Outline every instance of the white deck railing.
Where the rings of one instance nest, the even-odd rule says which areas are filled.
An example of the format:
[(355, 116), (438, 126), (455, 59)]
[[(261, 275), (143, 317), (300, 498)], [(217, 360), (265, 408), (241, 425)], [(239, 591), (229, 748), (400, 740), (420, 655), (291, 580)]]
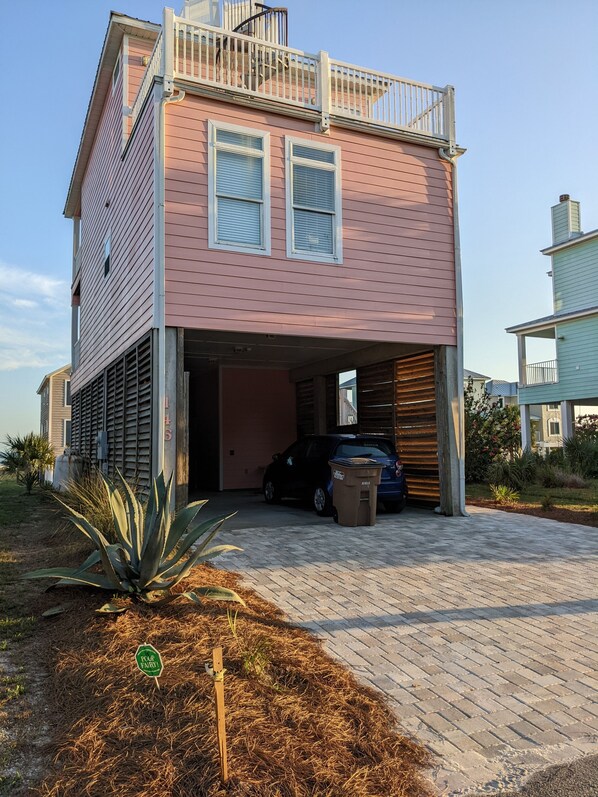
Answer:
[(211, 26), (195, 24), (180, 18), (174, 18), (174, 77), (244, 94), (274, 100), (278, 102), (312, 108), (317, 106), (318, 57), (283, 46)]
[(131, 128), (135, 124), (149, 90), (153, 86), (154, 78), (163, 75), (163, 37), (161, 33), (157, 39), (151, 56), (148, 62), (144, 76), (141, 83), (135, 100), (130, 110)]
[(526, 365), (526, 386), (546, 384), (554, 383), (558, 382), (558, 365), (557, 360), (553, 360), (536, 363)]
[(155, 76), (167, 75), (172, 78), (225, 91), (317, 111), (325, 120), (328, 116), (362, 121), (378, 126), (424, 135), (454, 143), (453, 87), (440, 88), (331, 59), (327, 53), (310, 54), (268, 41), (176, 17), (167, 8), (164, 20), (164, 34), (159, 37), (131, 112), (133, 125)]

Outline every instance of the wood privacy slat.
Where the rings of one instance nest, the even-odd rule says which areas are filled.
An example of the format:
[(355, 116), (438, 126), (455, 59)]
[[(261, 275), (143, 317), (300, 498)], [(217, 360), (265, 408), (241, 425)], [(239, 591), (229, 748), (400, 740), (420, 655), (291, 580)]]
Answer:
[(338, 374), (330, 374), (326, 376), (325, 393), (326, 421), (326, 428), (327, 432), (332, 433), (336, 432), (338, 428), (338, 414), (337, 410), (338, 394)]
[(103, 373), (91, 382), (86, 384), (72, 399), (74, 409), (72, 431), (73, 451), (92, 463), (96, 461), (95, 443), (98, 432), (104, 429), (108, 434), (108, 472), (112, 477), (118, 468), (126, 478), (136, 483), (143, 489), (149, 485), (151, 478), (152, 400), (151, 372), (152, 368), (151, 337), (149, 335), (105, 369)]
[(357, 376), (357, 396), (359, 431), (365, 434), (384, 434), (393, 436), (395, 423), (394, 416), (394, 368), (392, 360), (358, 369)]
[(313, 434), (315, 430), (314, 379), (309, 379), (296, 383), (297, 436), (301, 437), (307, 434)]
[(395, 361), (395, 431), (397, 446), (403, 461), (411, 500), (429, 505), (437, 505), (440, 500), (440, 489), (439, 484), (434, 353), (430, 351)]

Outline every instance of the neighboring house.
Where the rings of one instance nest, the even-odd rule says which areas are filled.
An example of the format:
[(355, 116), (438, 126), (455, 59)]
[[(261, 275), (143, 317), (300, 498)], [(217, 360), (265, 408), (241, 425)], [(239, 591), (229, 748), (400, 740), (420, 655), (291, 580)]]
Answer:
[[(339, 394), (338, 427), (346, 426), (350, 427), (358, 424), (357, 411), (357, 379), (355, 371), (347, 374), (339, 374)], [(351, 429), (346, 430), (351, 432)]]
[[(44, 376), (37, 392), (40, 396), (41, 403), (40, 414), (40, 435), (45, 438), (51, 443), (55, 456), (62, 454), (65, 448), (70, 447), (71, 437), (71, 366), (68, 364)], [(46, 480), (51, 480), (51, 471), (46, 474)]]
[(486, 391), (493, 400), (494, 404), (504, 407), (518, 404), (518, 382), (509, 382), (505, 380), (495, 379), (490, 379), (485, 386)]
[(190, 489), (259, 488), (265, 465), (300, 433), (336, 431), (340, 425), (339, 374), (356, 370), (357, 431), (393, 435), (402, 454), (412, 497), (452, 514), (462, 510), (463, 491), (459, 460), (462, 389), (460, 266), (457, 257), (455, 171), (454, 96), (452, 87), (438, 88), (338, 61), (322, 51), (314, 56), (286, 46), (287, 12), (244, 0), (186, 3), (181, 18), (166, 8), (161, 26), (112, 12), (64, 211), (74, 221), (73, 304), (73, 451), (113, 472), (116, 467), (145, 484), (158, 470), (174, 471), (179, 503)]
[(531, 427), (533, 431), (532, 438), (534, 448), (543, 453), (562, 447), (563, 439), (561, 432), (561, 406), (558, 402), (540, 405), (529, 405)]
[(465, 386), (471, 381), (474, 399), (478, 399), (482, 397), (487, 383), (490, 379), (490, 377), (484, 375), (464, 368), (464, 384)]
[[(575, 406), (598, 406), (598, 229), (588, 233), (581, 232), (579, 202), (571, 200), (569, 195), (562, 195), (558, 204), (552, 208), (552, 245), (542, 250), (543, 254), (550, 256), (552, 264), (549, 273), (553, 286), (553, 313), (545, 317), (511, 327), (506, 331), (517, 335), (518, 347), (522, 444), (524, 448), (531, 445), (531, 405), (560, 405), (560, 424), (557, 432), (556, 420), (548, 420), (552, 430), (551, 438), (566, 438), (574, 434)], [(537, 363), (528, 363), (526, 356), (526, 340), (531, 337), (554, 340), (555, 359)]]

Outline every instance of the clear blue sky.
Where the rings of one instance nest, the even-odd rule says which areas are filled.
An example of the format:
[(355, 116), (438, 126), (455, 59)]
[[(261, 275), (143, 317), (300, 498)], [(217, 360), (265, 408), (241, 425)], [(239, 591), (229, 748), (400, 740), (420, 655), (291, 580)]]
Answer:
[[(323, 48), (340, 59), (438, 85), (456, 86), (458, 141), (469, 150), (459, 162), (459, 192), (464, 282), (466, 367), (497, 378), (516, 379), (516, 343), (504, 327), (547, 314), (552, 310), (548, 260), (537, 251), (550, 243), (549, 208), (563, 192), (581, 201), (583, 231), (598, 228), (598, 174), (596, 147), (598, 124), (596, 34), (598, 30), (598, 1), (589, 0), (437, 0), (364, 2), (356, 0), (289, 0), (290, 45), (313, 53)], [(163, 5), (155, 0), (31, 0), (26, 4), (0, 0), (3, 21), (0, 45), (0, 71), (4, 79), (0, 137), (0, 435), (39, 429), (39, 397), (35, 394), (43, 375), (69, 361), (69, 301), (71, 225), (61, 215), (112, 2), (120, 12), (159, 22)]]

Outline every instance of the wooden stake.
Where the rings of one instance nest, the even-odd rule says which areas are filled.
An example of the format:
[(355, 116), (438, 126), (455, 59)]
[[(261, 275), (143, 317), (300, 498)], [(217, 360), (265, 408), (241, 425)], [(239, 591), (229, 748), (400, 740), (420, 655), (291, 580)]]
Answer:
[(218, 742), (221, 776), (222, 784), (227, 783), (228, 779), (227, 750), (225, 720), (224, 685), (224, 672), (222, 652), (222, 647), (217, 647), (213, 649), (213, 673)]

